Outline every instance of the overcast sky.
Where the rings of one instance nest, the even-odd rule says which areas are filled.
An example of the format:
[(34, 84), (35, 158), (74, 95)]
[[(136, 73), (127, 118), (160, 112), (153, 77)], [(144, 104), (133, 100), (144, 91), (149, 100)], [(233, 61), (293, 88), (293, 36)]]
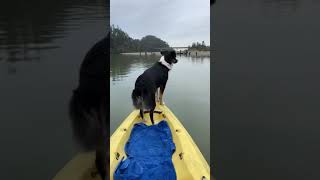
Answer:
[(111, 24), (118, 25), (123, 30), (129, 34), (132, 38), (139, 39), (146, 35), (154, 35), (169, 43), (170, 46), (187, 46), (196, 41), (200, 42), (205, 41), (205, 44), (210, 45), (210, 0), (111, 0), (111, 5), (110, 9), (111, 13)]

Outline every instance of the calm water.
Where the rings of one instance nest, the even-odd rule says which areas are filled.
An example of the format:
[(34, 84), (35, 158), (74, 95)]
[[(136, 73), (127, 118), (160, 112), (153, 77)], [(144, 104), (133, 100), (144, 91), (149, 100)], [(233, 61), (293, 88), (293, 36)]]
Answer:
[(105, 35), (107, 25), (106, 4), (105, 0), (79, 1), (66, 1), (62, 0), (48, 1), (42, 1), (32, 0), (28, 1), (16, 0), (4, 0), (0, 7), (0, 94), (0, 117), (1, 121), (0, 130), (1, 154), (0, 179), (34, 179), (38, 180), (51, 179), (55, 174), (77, 151), (73, 143), (67, 110), (68, 102), (72, 89), (76, 87), (78, 78), (78, 69), (85, 54), (91, 46)]
[(214, 67), (211, 69), (214, 75), (214, 94), (213, 105), (215, 109), (215, 115), (213, 123), (213, 137), (214, 147), (212, 156), (216, 164), (217, 179), (225, 180), (244, 179), (248, 180), (303, 179), (307, 180), (320, 179), (319, 167), (320, 157), (320, 128), (320, 95), (319, 71), (320, 63), (319, 58), (320, 26), (319, 22), (320, 12), (320, 2), (312, 0), (225, 0), (216, 2), (216, 7), (212, 9), (214, 13), (214, 24), (212, 28), (215, 32), (216, 48), (216, 58)]
[[(210, 58), (194, 58), (182, 56), (178, 56), (179, 63), (175, 64), (169, 75), (169, 79), (165, 91), (164, 100), (167, 106), (173, 111), (191, 135), (205, 157), (210, 163), (210, 78)], [(133, 109), (131, 98), (131, 93), (134, 87), (135, 80), (143, 71), (152, 66), (155, 62), (159, 60), (160, 56), (135, 56), (113, 55), (111, 56), (110, 71), (110, 99), (111, 105), (110, 109), (111, 113), (111, 120), (110, 127), (112, 133), (128, 115)]]

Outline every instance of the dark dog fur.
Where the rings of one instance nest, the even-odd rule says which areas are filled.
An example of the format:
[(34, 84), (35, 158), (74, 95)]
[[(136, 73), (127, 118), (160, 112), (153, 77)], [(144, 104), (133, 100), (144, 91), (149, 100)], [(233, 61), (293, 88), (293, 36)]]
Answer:
[[(168, 78), (168, 73), (170, 69), (164, 65), (160, 62), (156, 62), (153, 66), (148, 69), (141, 75), (137, 79), (135, 83), (135, 88), (132, 93), (132, 98), (133, 104), (135, 108), (140, 109), (140, 115), (144, 120), (144, 110), (148, 110), (150, 114), (150, 118), (153, 125), (154, 124), (153, 117), (154, 110), (156, 106), (156, 102), (155, 95), (159, 87), (160, 89), (160, 104), (164, 103), (163, 102), (162, 97), (165, 89)], [(177, 63), (176, 54), (172, 49), (167, 51), (163, 51), (160, 53), (164, 56), (164, 60), (170, 65)]]
[(109, 36), (108, 36), (93, 46), (87, 54), (80, 68), (80, 78), (78, 87), (73, 92), (69, 106), (69, 110), (74, 137), (84, 150), (89, 151), (96, 150), (96, 158), (95, 162), (99, 173), (104, 180), (107, 173), (107, 163), (108, 161), (106, 155), (109, 148), (106, 137), (109, 136), (107, 125), (106, 119), (107, 115), (107, 81), (106, 70), (109, 47), (108, 46)]

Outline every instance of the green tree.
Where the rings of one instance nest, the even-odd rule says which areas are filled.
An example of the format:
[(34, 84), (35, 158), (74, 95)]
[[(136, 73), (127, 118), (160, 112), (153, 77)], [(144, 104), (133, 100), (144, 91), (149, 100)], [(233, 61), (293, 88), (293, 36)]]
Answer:
[(190, 50), (195, 50), (202, 51), (206, 51), (210, 50), (210, 46), (206, 46), (204, 41), (202, 41), (202, 43), (197, 42), (193, 42), (191, 46), (192, 47), (188, 46), (189, 51)]
[(168, 43), (155, 36), (151, 35), (146, 36), (141, 39), (141, 40), (132, 38), (125, 32), (120, 28), (117, 26), (116, 28), (113, 24), (110, 29), (111, 29), (111, 40), (110, 44), (111, 48), (111, 53), (135, 52), (140, 52), (149, 51), (147, 52), (153, 51), (157, 51), (162, 48), (169, 48), (169, 47)]
[(164, 41), (159, 38), (155, 37), (157, 36), (150, 35), (146, 35), (148, 36), (143, 37), (140, 42), (143, 50), (146, 51), (155, 51), (159, 49), (165, 48), (169, 48), (169, 45)]

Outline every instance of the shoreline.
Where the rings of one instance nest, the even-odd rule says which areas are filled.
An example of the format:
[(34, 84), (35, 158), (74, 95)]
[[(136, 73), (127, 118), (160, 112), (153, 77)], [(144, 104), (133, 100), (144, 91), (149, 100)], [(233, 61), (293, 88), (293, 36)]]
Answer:
[[(198, 57), (210, 57), (210, 51), (196, 51), (193, 50), (189, 51), (189, 52), (187, 56)], [(136, 55), (140, 56), (141, 54), (141, 56), (146, 55), (154, 55), (161, 56), (160, 52), (140, 52), (142, 53), (138, 52), (128, 52), (126, 53), (120, 53), (118, 54), (125, 55)], [(179, 56), (180, 55), (177, 51), (177, 56)], [(187, 54), (183, 54), (181, 55), (186, 55)]]

